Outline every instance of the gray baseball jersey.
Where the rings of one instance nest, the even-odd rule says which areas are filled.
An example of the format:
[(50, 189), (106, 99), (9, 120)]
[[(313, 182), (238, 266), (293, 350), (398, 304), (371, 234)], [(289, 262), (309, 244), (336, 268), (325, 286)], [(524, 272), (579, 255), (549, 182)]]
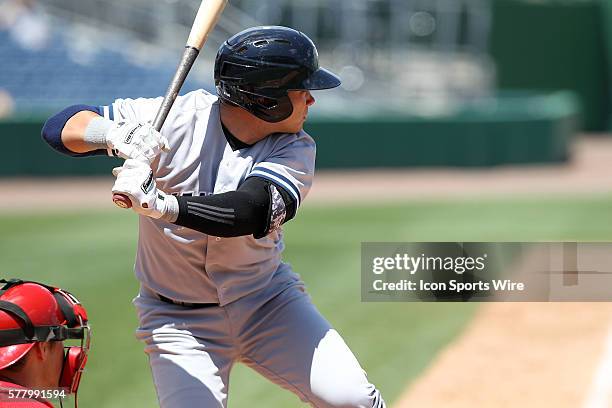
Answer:
[[(234, 191), (247, 177), (256, 176), (264, 178), (285, 189), (296, 200), (298, 208), (310, 189), (314, 172), (315, 144), (312, 138), (303, 131), (297, 134), (274, 134), (247, 148), (233, 151), (223, 132), (219, 116), (219, 100), (201, 89), (178, 97), (161, 131), (168, 139), (172, 150), (162, 153), (152, 164), (158, 187), (166, 193), (182, 195), (205, 195)], [(258, 240), (251, 235), (231, 238), (214, 237), (190, 229), (140, 215), (140, 227), (135, 272), (139, 280), (152, 290), (166, 297), (183, 302), (227, 304), (266, 286), (276, 271), (290, 268), (280, 260), (284, 247), (281, 227)], [(153, 120), (163, 98), (118, 99), (112, 105), (103, 107), (104, 116), (112, 120), (145, 122)]]

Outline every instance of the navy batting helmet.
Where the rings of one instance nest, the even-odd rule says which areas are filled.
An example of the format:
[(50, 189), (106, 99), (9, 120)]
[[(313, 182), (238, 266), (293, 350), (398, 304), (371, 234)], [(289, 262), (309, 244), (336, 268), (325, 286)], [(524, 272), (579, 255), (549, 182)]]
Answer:
[(290, 28), (279, 26), (261, 26), (245, 30), (228, 39), (219, 49), (216, 57), (214, 74), (217, 93), (222, 100), (241, 107), (263, 120), (269, 122), (279, 122), (291, 116), (293, 108), (287, 93), (290, 90), (317, 90), (337, 87), (341, 82), (339, 77), (327, 70), (319, 67), (317, 50), (314, 44), (305, 34)]

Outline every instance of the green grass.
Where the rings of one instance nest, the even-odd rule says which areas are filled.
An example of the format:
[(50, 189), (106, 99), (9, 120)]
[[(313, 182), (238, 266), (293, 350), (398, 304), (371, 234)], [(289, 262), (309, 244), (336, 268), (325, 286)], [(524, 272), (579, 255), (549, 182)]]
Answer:
[[(418, 376), (435, 354), (461, 331), (475, 309), (473, 304), (360, 303), (360, 242), (365, 241), (447, 241), (612, 240), (612, 197), (545, 199), (427, 202), (381, 206), (321, 207), (303, 208), (299, 216), (286, 227), (287, 259), (304, 279), (315, 302), (344, 337), (368, 372), (370, 380), (380, 387), (388, 401), (393, 401), (408, 382)], [(137, 219), (133, 214), (116, 210), (111, 212), (83, 212), (70, 214), (0, 215), (0, 276), (17, 276), (49, 282), (66, 288), (78, 295), (87, 307), (93, 327), (93, 347), (80, 395), (81, 405), (87, 407), (151, 407), (157, 404), (143, 348), (132, 336), (137, 323), (131, 301), (138, 287), (132, 271), (136, 242)], [(296, 407), (303, 406), (291, 394), (268, 383), (247, 368), (235, 366), (231, 380), (229, 406), (233, 408), (260, 407)]]

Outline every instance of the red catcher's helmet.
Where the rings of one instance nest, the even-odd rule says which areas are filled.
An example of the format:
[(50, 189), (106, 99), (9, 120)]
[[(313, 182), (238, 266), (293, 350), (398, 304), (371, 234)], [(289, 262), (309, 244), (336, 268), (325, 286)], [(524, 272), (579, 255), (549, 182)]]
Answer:
[[(0, 296), (0, 301), (8, 302), (18, 306), (24, 311), (35, 326), (58, 326), (66, 323), (61, 311), (52, 293), (46, 288), (34, 283), (25, 283), (10, 288)], [(0, 370), (5, 368), (15, 363), (24, 356), (33, 347), (34, 342), (11, 345), (0, 347)], [(0, 309), (0, 330), (9, 329), (19, 329), (24, 327), (24, 324), (16, 315)]]
[(67, 291), (40, 283), (15, 279), (7, 281), (0, 278), (0, 283), (6, 283), (0, 290), (0, 370), (10, 366), (26, 355), (35, 342), (74, 340), (80, 340), (80, 346), (65, 347), (65, 353), (59, 387), (66, 388), (71, 394), (77, 392), (83, 370), (86, 363), (90, 342), (90, 332), (86, 311), (79, 301)]

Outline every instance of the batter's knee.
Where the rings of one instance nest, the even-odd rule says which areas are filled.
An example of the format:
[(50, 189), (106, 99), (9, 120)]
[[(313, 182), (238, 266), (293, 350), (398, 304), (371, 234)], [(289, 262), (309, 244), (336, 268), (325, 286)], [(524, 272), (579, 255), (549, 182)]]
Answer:
[(379, 390), (369, 383), (365, 386), (361, 385), (348, 386), (340, 381), (331, 383), (326, 388), (312, 389), (313, 393), (317, 396), (318, 402), (312, 405), (318, 408), (387, 408)]
[(385, 408), (385, 404), (379, 391), (368, 380), (364, 371), (359, 364), (355, 357), (339, 334), (331, 328), (320, 341), (314, 355), (310, 375), (311, 392), (316, 402), (312, 404), (318, 408)]

